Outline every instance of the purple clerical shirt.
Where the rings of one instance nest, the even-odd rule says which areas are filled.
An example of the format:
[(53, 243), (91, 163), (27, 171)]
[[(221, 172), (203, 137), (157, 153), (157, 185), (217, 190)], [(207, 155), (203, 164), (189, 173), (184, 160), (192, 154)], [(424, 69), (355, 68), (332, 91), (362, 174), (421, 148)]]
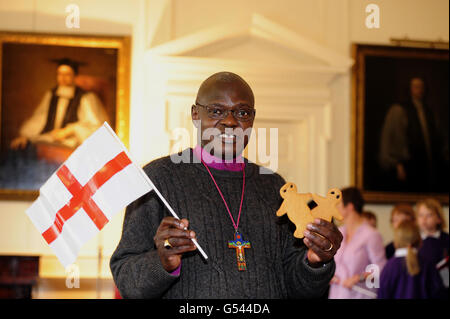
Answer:
[(236, 171), (241, 171), (243, 166), (244, 161), (242, 155), (237, 156), (234, 160), (224, 160), (220, 158), (216, 157), (212, 155), (208, 152), (203, 149), (200, 145), (197, 145), (193, 151), (194, 154), (197, 158), (202, 160), (210, 168), (221, 170)]

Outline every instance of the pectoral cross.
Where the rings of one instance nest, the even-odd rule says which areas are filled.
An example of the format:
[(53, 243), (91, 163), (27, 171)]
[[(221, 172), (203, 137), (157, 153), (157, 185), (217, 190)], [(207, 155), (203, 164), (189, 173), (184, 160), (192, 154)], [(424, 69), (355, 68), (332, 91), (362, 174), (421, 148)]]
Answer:
[(239, 272), (240, 271), (245, 271), (246, 269), (246, 263), (245, 259), (244, 248), (251, 248), (250, 242), (242, 240), (242, 236), (239, 232), (235, 232), (234, 239), (234, 241), (229, 241), (228, 243), (228, 247), (231, 248), (235, 248), (236, 250), (237, 262)]

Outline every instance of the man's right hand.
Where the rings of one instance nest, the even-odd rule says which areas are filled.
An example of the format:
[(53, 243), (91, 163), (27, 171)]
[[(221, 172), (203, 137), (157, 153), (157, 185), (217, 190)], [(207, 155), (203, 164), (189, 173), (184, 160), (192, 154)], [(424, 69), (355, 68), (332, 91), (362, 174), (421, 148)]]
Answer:
[[(189, 225), (189, 221), (186, 219), (179, 220), (173, 217), (164, 217), (161, 222), (154, 237), (154, 242), (157, 248), (158, 254), (164, 268), (167, 272), (173, 272), (180, 264), (182, 255), (187, 252), (194, 251), (196, 247), (191, 239), (195, 238), (195, 232), (187, 229)], [(172, 247), (166, 248), (164, 245), (166, 238)]]
[(25, 137), (18, 137), (14, 139), (13, 139), (11, 143), (10, 144), (11, 149), (16, 150), (20, 149), (24, 149), (26, 146), (28, 142), (28, 139)]

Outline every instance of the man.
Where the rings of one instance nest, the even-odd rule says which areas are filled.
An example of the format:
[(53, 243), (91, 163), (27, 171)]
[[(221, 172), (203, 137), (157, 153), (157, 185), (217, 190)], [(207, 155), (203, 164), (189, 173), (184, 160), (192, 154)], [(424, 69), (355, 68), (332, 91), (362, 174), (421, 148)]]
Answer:
[(389, 110), (386, 116), (382, 130), (379, 159), (381, 167), (386, 174), (385, 184), (390, 185), (395, 191), (435, 192), (448, 191), (447, 174), (448, 176), (448, 146), (443, 141), (442, 135), (439, 131), (436, 119), (432, 111), (425, 101), (426, 87), (422, 78), (415, 77), (410, 80), (410, 99), (402, 104), (394, 104)]
[(79, 63), (67, 58), (53, 60), (58, 63), (56, 78), (57, 80), (57, 86), (47, 92), (33, 114), (22, 126), (18, 137), (13, 140), (10, 145), (13, 150), (17, 150), (24, 149), (29, 142), (35, 143), (40, 142), (56, 143), (66, 147), (75, 148), (79, 145), (105, 121), (107, 120), (107, 115), (98, 97), (93, 92), (86, 92), (79, 87), (75, 85), (75, 78), (78, 72)]
[[(278, 220), (275, 214), (282, 201), (279, 191), (285, 181), (277, 174), (259, 174), (259, 166), (242, 158), (241, 153), (248, 142), (248, 129), (252, 127), (255, 114), (253, 92), (247, 83), (235, 73), (222, 72), (213, 75), (204, 81), (199, 89), (196, 101), (191, 110), (192, 119), (201, 132), (202, 139), (194, 150), (188, 148), (182, 152), (190, 159), (189, 163), (174, 163), (169, 156), (156, 160), (145, 166), (144, 170), (176, 212), (184, 218), (180, 220), (168, 216), (164, 206), (152, 191), (127, 207), (121, 240), (110, 261), (113, 278), (123, 298), (268, 298), (315, 298), (324, 294), (333, 275), (335, 266), (333, 257), (340, 245), (342, 237), (334, 224), (321, 220), (310, 226), (303, 243), (295, 240), (287, 220)], [(191, 238), (196, 238), (209, 257), (206, 262), (197, 251)], [(235, 158), (230, 164), (223, 159)]]

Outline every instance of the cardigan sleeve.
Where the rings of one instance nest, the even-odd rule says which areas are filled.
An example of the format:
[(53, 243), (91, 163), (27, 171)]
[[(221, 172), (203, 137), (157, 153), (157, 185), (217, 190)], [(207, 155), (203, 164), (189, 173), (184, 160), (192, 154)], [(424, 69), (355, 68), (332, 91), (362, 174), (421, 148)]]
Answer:
[[(310, 266), (307, 260), (307, 253), (308, 249), (303, 242), (293, 236), (293, 232), (289, 227), (289, 222), (286, 216), (282, 216), (286, 222), (280, 224), (281, 240), (283, 255), (283, 266), (285, 282), (289, 298), (318, 298), (323, 296), (328, 289), (329, 283), (333, 276), (335, 271), (335, 263), (333, 259), (319, 268), (314, 268)], [(285, 184), (285, 180), (277, 174), (274, 174), (276, 180), (273, 184), (276, 192), (279, 193), (279, 189)], [(281, 205), (282, 200), (280, 195), (279, 204)]]
[(127, 207), (123, 225), (122, 237), (110, 260), (110, 266), (114, 281), (120, 293), (123, 298), (159, 298), (179, 277), (179, 275), (172, 275), (164, 269), (158, 255), (153, 239), (160, 222), (164, 215), (164, 205), (160, 201), (155, 192), (150, 192), (134, 202)]
[(323, 296), (327, 290), (335, 271), (335, 263), (333, 259), (319, 268), (314, 268), (310, 266), (307, 260), (307, 253), (308, 249), (302, 242), (299, 246), (291, 233), (288, 235), (292, 237), (287, 240), (287, 247), (285, 247), (285, 254), (283, 262), (286, 286), (290, 298), (318, 298)]

